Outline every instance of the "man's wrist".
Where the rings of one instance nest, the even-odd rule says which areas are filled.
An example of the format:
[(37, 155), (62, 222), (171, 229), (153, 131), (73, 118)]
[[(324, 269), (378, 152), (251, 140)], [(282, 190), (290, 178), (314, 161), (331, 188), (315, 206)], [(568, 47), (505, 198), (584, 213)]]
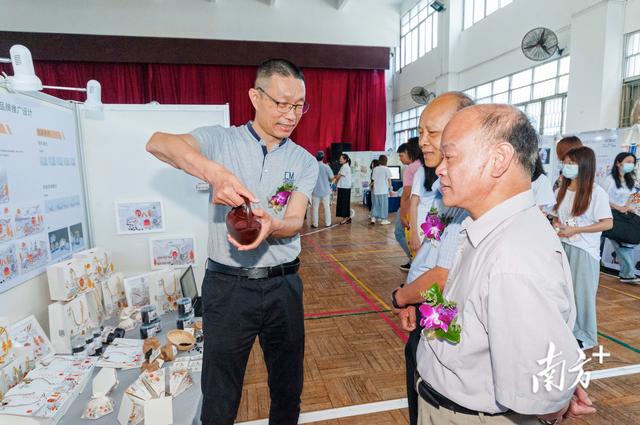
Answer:
[(403, 303), (399, 302), (398, 303), (397, 295), (398, 291), (405, 285), (403, 283), (401, 286), (392, 291), (391, 296), (391, 300), (393, 307), (397, 309), (401, 309), (406, 307)]
[(225, 171), (229, 172), (222, 166), (214, 161), (207, 158), (203, 156), (202, 158), (203, 162), (203, 172), (205, 180), (209, 183), (213, 185), (215, 184), (219, 176)]

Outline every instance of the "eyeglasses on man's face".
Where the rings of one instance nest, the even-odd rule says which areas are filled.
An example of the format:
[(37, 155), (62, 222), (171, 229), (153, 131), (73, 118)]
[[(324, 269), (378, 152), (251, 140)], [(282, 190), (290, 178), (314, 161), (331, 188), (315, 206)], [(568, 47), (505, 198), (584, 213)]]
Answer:
[(301, 115), (307, 113), (310, 107), (309, 103), (305, 102), (302, 104), (293, 104), (284, 102), (280, 102), (276, 100), (268, 94), (265, 90), (260, 87), (255, 88), (262, 93), (276, 105), (276, 109), (279, 113), (283, 114), (287, 113), (293, 109), (295, 114)]

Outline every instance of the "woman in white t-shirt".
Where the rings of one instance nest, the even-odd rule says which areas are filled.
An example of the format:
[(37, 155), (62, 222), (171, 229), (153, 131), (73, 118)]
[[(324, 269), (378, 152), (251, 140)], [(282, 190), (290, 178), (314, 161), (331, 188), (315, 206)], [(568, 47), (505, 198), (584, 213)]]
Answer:
[[(635, 186), (635, 175), (636, 157), (632, 154), (628, 152), (622, 152), (617, 155), (612, 168), (611, 173), (603, 183), (603, 188), (608, 194), (611, 209), (618, 211), (623, 214), (633, 214), (629, 207), (630, 198)], [(625, 283), (638, 283), (640, 279), (636, 278), (635, 273), (635, 267), (634, 250), (637, 245), (626, 244), (611, 240), (616, 253), (616, 257), (620, 266), (619, 281)]]
[(350, 164), (351, 166), (351, 161), (348, 155), (344, 153), (340, 155), (339, 160), (341, 167), (338, 173), (334, 178), (337, 188), (336, 218), (342, 218), (341, 224), (351, 223), (350, 211), (351, 213), (350, 204), (350, 196), (352, 181)]
[(377, 219), (382, 224), (390, 224), (388, 217), (388, 203), (389, 193), (392, 188), (391, 183), (391, 174), (390, 170), (387, 166), (387, 159), (386, 155), (380, 155), (379, 160), (379, 165), (372, 170), (372, 182), (373, 186), (372, 193), (372, 201), (371, 224), (375, 224)]
[(570, 265), (573, 281), (577, 315), (573, 333), (583, 349), (593, 348), (597, 343), (596, 294), (599, 281), (599, 249), (601, 232), (612, 228), (613, 222), (607, 193), (598, 185), (594, 184), (596, 164), (594, 151), (587, 147), (581, 147), (569, 151), (565, 157), (562, 168), (563, 180), (556, 193), (557, 200), (553, 210), (555, 227), (560, 237)]
[(545, 213), (549, 212), (552, 209), (556, 202), (555, 195), (553, 191), (551, 182), (545, 174), (543, 165), (540, 157), (538, 157), (532, 177), (532, 181), (531, 185), (535, 200), (537, 206)]

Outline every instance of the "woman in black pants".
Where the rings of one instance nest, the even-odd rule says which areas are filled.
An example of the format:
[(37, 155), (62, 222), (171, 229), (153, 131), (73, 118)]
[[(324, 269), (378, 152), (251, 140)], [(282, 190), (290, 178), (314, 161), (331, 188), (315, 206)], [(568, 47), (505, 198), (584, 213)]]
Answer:
[(344, 219), (339, 224), (344, 224), (351, 223), (350, 210), (350, 196), (352, 180), (351, 175), (351, 160), (347, 154), (342, 153), (339, 158), (339, 162), (341, 167), (334, 179), (337, 185), (337, 196), (336, 217)]

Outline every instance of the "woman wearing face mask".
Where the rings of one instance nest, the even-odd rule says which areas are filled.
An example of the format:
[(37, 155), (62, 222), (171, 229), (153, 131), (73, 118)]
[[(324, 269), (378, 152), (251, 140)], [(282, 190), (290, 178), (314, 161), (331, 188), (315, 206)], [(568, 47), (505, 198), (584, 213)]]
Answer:
[(613, 222), (607, 193), (599, 185), (594, 184), (596, 164), (594, 151), (587, 147), (580, 147), (569, 151), (565, 156), (562, 171), (563, 179), (556, 193), (556, 203), (553, 209), (554, 225), (560, 237), (568, 259), (573, 280), (577, 314), (573, 333), (583, 349), (593, 348), (597, 343), (596, 296), (599, 279), (600, 237), (602, 232), (612, 228)]
[[(607, 191), (611, 209), (625, 215), (634, 213), (629, 208), (631, 194), (635, 186), (635, 173), (636, 157), (632, 154), (628, 152), (621, 152), (616, 157), (610, 174), (603, 184), (603, 188)], [(617, 259), (620, 266), (619, 281), (625, 283), (639, 283), (640, 279), (636, 278), (635, 274), (634, 245), (621, 242), (610, 239), (615, 250)], [(614, 213), (614, 218), (619, 214)]]
[[(556, 145), (556, 151), (557, 157), (560, 163), (563, 162), (566, 155), (570, 150), (583, 146), (581, 140), (576, 136), (570, 136), (562, 138)], [(554, 183), (553, 188), (554, 191), (557, 190), (562, 182), (562, 170), (560, 170), (560, 174)]]

